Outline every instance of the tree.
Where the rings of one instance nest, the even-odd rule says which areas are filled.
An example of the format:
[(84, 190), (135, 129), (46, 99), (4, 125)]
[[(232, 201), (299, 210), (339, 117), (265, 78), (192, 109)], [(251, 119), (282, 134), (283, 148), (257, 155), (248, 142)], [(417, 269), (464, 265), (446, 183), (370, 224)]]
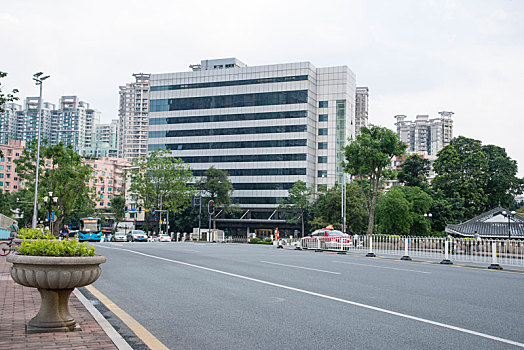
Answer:
[[(83, 164), (81, 156), (74, 151), (71, 145), (66, 146), (62, 143), (50, 147), (44, 142), (40, 150), (40, 168), (38, 202), (43, 204), (43, 197), (46, 197), (48, 192), (53, 192), (53, 196), (59, 199), (54, 211), (56, 219), (53, 230), (56, 235), (64, 220), (71, 214), (84, 212), (91, 212), (94, 207), (91, 191), (87, 184), (93, 170), (89, 165)], [(25, 180), (26, 186), (25, 191), (21, 191), (22, 201), (28, 201), (34, 194), (34, 188), (36, 168), (36, 140), (29, 143), (23, 151), (20, 158), (15, 161), (17, 173), (21, 179)], [(39, 216), (47, 216), (47, 209), (43, 205)], [(24, 218), (30, 219), (32, 215), (32, 210), (29, 214), (24, 212)]]
[(301, 227), (302, 237), (304, 237), (304, 231), (305, 215), (307, 215), (311, 206), (311, 200), (312, 190), (308, 188), (305, 182), (299, 180), (294, 183), (291, 189), (288, 190), (289, 195), (286, 199), (282, 199), (278, 209), (285, 209), (286, 211), (284, 215), (290, 223), (295, 224), (301, 223)]
[(378, 200), (377, 207), (377, 220), (379, 231), (380, 233), (391, 234), (408, 235), (413, 221), (413, 217), (411, 214), (412, 207), (405, 194), (401, 186), (395, 186)]
[(448, 223), (459, 223), (464, 217), (464, 202), (463, 198), (457, 196), (451, 197), (446, 197), (439, 189), (438, 191), (430, 190), (429, 193), (432, 198), (432, 204), (429, 211), (432, 215), (430, 219), (431, 227), (434, 232), (444, 233), (445, 227)]
[(492, 209), (498, 205), (509, 207), (513, 204), (515, 196), (524, 192), (524, 179), (517, 178), (518, 169), (517, 162), (508, 156), (504, 148), (493, 145), (486, 145), (481, 147), (487, 159), (487, 175), (485, 187), (485, 193), (487, 197), (487, 205), (486, 210)]
[(111, 202), (111, 207), (114, 214), (115, 227), (125, 216), (125, 199), (123, 195), (120, 195), (113, 197), (110, 202)]
[[(338, 184), (329, 189), (324, 193), (320, 194), (312, 209), (313, 218), (309, 223), (312, 230), (317, 229), (332, 225), (337, 229), (341, 229), (341, 188)], [(364, 233), (367, 227), (367, 214), (363, 197), (358, 184), (355, 182), (347, 184), (346, 193), (346, 231), (354, 233)]]
[(518, 170), (516, 162), (508, 157), (504, 149), (493, 145), (482, 146), (481, 141), (461, 136), (452, 140), (450, 144), (442, 149), (438, 154), (438, 158), (434, 163), (434, 168), (437, 174), (432, 183), (433, 189), (442, 191), (443, 196), (447, 198), (462, 198), (464, 207), (464, 219), (469, 219), (500, 204), (509, 207), (513, 201), (514, 196), (524, 191), (524, 181), (516, 176)]
[(170, 152), (163, 150), (158, 150), (149, 153), (148, 157), (144, 156), (134, 159), (133, 163), (135, 167), (130, 172), (131, 181), (130, 192), (136, 195), (137, 201), (141, 203), (151, 216), (158, 222), (152, 212), (153, 209), (168, 210), (175, 215), (179, 214), (190, 203), (194, 188), (190, 184), (193, 180), (193, 175), (189, 166), (181, 160), (169, 156)]
[(428, 183), (427, 178), (429, 174), (431, 165), (430, 166), (430, 161), (416, 154), (412, 154), (402, 163), (402, 167), (398, 174), (398, 180), (407, 186), (416, 186), (422, 188), (426, 188)]
[[(347, 146), (344, 147), (345, 157), (344, 170), (355, 177), (361, 186), (361, 191), (365, 198), (366, 208), (368, 212), (368, 234), (372, 234), (375, 220), (375, 209), (378, 193), (378, 188), (385, 174), (387, 174), (387, 168), (391, 163), (393, 157), (398, 157), (404, 154), (407, 145), (399, 140), (397, 135), (392, 131), (384, 127), (372, 126), (370, 128), (364, 127), (361, 130), (361, 134), (352, 142)], [(364, 185), (364, 180), (370, 181), (367, 190)]]
[[(204, 197), (206, 201), (202, 203), (203, 207), (207, 208), (207, 203), (211, 200), (215, 203), (213, 207), (221, 207), (225, 213), (237, 212), (240, 209), (236, 206), (232, 205), (233, 199), (233, 186), (229, 178), (229, 175), (227, 171), (221, 169), (217, 169), (212, 166), (204, 172), (204, 176), (200, 181), (200, 187), (207, 195)], [(214, 210), (212, 215), (213, 225), (216, 230), (216, 220), (215, 213)]]
[(412, 223), (410, 227), (410, 235), (428, 235), (430, 232), (430, 223), (424, 215), (430, 213), (430, 209), (432, 204), (432, 200), (431, 196), (418, 187), (414, 186), (403, 186), (401, 189), (410, 204), (411, 210)]

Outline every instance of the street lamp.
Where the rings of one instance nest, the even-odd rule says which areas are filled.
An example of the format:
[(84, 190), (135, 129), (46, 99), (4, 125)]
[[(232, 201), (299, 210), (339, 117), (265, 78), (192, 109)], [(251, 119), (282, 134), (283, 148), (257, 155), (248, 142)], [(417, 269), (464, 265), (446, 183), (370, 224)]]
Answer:
[[(433, 215), (432, 213), (425, 213), (423, 214), (426, 219), (431, 219)], [(431, 222), (429, 222), (430, 230), (430, 235), (431, 233)]]
[(503, 211), (502, 210), (502, 215), (508, 218), (508, 239), (511, 239), (511, 233), (510, 220), (515, 217), (516, 212), (514, 211), (509, 212)]
[(52, 209), (52, 205), (54, 202), (55, 206), (58, 202), (58, 197), (53, 197), (53, 192), (48, 192), (48, 196), (44, 197), (44, 202), (48, 204), (48, 220), (49, 226), (51, 233), (53, 232), (52, 225), (51, 215)]
[(49, 77), (48, 75), (41, 77), (43, 74), (42, 72), (38, 72), (33, 75), (33, 80), (35, 80), (35, 84), (39, 86), (39, 101), (37, 115), (37, 144), (36, 165), (35, 188), (34, 199), (34, 203), (32, 222), (32, 229), (36, 228), (37, 222), (37, 199), (38, 191), (39, 169), (40, 141), (41, 135), (41, 123), (42, 115), (41, 117), (42, 109), (42, 93), (43, 81)]

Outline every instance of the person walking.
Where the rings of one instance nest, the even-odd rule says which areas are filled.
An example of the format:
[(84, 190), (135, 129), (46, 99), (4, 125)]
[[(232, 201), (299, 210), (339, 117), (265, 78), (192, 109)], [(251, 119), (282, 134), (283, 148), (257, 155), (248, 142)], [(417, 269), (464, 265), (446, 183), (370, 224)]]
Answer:
[(12, 221), (14, 222), (8, 227), (10, 231), (10, 238), (16, 238), (19, 230), (19, 228), (16, 221)]
[(476, 249), (477, 253), (479, 251), (480, 237), (480, 236), (476, 230), (474, 232), (474, 238), (476, 245)]

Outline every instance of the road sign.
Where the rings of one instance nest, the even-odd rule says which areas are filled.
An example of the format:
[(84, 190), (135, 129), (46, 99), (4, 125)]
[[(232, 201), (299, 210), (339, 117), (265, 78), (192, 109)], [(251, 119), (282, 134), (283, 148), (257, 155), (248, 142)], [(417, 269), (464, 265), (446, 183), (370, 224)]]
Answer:
[(55, 212), (50, 212), (50, 214), (48, 220), (54, 222), (55, 220)]

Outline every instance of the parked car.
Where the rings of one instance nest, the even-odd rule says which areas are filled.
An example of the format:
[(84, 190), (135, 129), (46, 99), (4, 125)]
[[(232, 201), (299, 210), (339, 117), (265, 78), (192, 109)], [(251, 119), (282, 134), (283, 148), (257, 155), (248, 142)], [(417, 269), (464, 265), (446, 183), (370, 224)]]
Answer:
[(135, 241), (144, 242), (148, 241), (148, 237), (146, 233), (144, 231), (140, 230), (132, 230), (127, 236), (127, 240), (133, 242)]
[(170, 242), (172, 241), (170, 236), (167, 234), (161, 234), (160, 236), (159, 234), (158, 241), (161, 242)]
[(127, 236), (122, 232), (115, 232), (115, 233), (112, 238), (111, 241), (116, 242), (123, 242), (127, 241)]

